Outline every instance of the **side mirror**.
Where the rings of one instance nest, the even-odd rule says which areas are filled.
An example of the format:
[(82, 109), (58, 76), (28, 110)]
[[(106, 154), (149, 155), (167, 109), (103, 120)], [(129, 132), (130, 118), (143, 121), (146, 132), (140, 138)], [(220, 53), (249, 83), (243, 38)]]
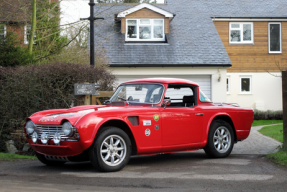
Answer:
[(167, 105), (168, 107), (171, 103), (171, 100), (169, 99), (164, 99), (163, 104), (164, 109), (165, 109)]

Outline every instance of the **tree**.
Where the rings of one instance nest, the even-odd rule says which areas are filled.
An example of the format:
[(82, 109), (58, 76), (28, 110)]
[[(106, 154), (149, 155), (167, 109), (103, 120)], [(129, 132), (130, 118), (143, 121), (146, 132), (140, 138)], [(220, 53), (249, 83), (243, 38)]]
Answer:
[(283, 150), (287, 151), (287, 69), (286, 71), (282, 71), (282, 96), (283, 102), (282, 100), (283, 104)]

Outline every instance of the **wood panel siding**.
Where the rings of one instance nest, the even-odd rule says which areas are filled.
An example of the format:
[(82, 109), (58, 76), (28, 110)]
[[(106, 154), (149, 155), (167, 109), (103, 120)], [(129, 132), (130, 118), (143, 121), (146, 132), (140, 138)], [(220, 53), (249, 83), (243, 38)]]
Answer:
[(124, 34), (126, 33), (126, 20), (127, 19), (123, 18), (121, 20), (121, 33)]
[(214, 24), (229, 56), (232, 63), (232, 67), (226, 71), (229, 72), (268, 72), (266, 71), (274, 72), (278, 72), (280, 71), (277, 65), (286, 70), (287, 64), (287, 22), (281, 22), (282, 50), (282, 54), (269, 54), (268, 49), (268, 22), (253, 22), (254, 32), (254, 44), (245, 44), (239, 45), (229, 44), (229, 21), (215, 21)]
[(165, 19), (165, 33), (169, 33), (169, 23), (170, 19), (165, 17), (164, 15), (158, 13), (146, 8), (142, 8), (144, 9), (139, 10), (128, 15), (126, 15), (126, 17), (121, 19), (121, 33), (124, 34), (126, 33), (126, 19), (133, 19), (131, 18), (138, 19), (142, 18), (153, 19)]

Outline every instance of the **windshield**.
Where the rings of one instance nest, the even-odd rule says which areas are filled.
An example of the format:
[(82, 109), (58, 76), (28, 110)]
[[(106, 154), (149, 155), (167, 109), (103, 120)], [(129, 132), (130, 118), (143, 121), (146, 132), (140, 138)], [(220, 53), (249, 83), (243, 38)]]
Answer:
[(159, 84), (128, 84), (126, 85), (121, 85), (116, 91), (110, 100), (111, 102), (116, 101), (126, 101), (130, 103), (141, 103), (152, 104), (156, 104), (160, 102), (163, 94), (164, 86)]
[(211, 101), (200, 89), (199, 95), (200, 101), (203, 102), (211, 102)]

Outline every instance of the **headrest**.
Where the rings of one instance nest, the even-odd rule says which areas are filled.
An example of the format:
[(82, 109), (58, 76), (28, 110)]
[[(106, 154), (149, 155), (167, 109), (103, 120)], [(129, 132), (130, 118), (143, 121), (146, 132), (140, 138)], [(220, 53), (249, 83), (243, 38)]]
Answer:
[(183, 103), (194, 103), (194, 96), (184, 96), (183, 99)]

